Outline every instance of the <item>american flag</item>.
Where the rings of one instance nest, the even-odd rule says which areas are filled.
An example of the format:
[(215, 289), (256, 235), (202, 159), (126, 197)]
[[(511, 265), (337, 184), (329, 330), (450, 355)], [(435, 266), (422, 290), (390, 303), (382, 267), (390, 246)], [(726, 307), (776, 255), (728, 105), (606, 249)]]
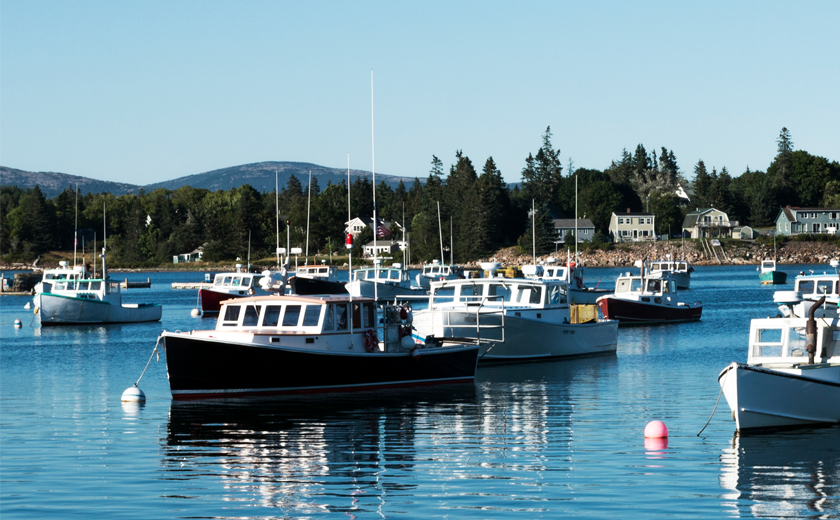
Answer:
[(377, 230), (377, 236), (381, 238), (386, 238), (384, 237), (390, 236), (390, 232), (384, 225), (381, 221), (378, 223)]

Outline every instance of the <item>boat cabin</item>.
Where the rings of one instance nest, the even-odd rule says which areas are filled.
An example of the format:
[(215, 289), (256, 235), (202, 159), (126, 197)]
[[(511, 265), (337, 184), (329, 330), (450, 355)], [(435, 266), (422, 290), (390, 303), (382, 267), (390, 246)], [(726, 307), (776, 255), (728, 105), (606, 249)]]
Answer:
[[(806, 330), (807, 318), (767, 318), (751, 320), (748, 360), (748, 364), (769, 367), (792, 367), (799, 364), (808, 365), (809, 357), (806, 347)], [(822, 318), (815, 321), (817, 328), (815, 362), (820, 363), (840, 363), (840, 320)]]
[(216, 331), (233, 330), (245, 330), (252, 332), (269, 331), (273, 334), (323, 334), (349, 332), (351, 314), (353, 330), (362, 330), (376, 328), (376, 313), (373, 299), (353, 299), (351, 303), (348, 297), (324, 296), (303, 297), (299, 296), (262, 296), (224, 301), (216, 326)]
[(400, 284), (402, 283), (409, 284), (410, 280), (408, 272), (399, 267), (382, 267), (378, 268), (364, 268), (353, 271), (353, 281), (366, 281), (378, 283), (385, 283)]
[(245, 290), (256, 287), (259, 281), (262, 276), (258, 274), (248, 273), (219, 273), (215, 275), (212, 289), (241, 289)]
[(541, 309), (565, 305), (567, 302), (563, 284), (558, 281), (534, 280), (516, 280), (508, 281), (502, 278), (487, 278), (483, 279), (470, 279), (435, 282), (431, 284), (429, 299), (429, 309), (444, 307), (473, 306), (502, 307), (506, 309), (525, 308)]
[(337, 269), (335, 266), (319, 265), (313, 265), (311, 266), (301, 266), (295, 269), (295, 275), (307, 278), (328, 279), (332, 280), (337, 279)]
[(457, 265), (451, 265), (441, 264), (436, 260), (431, 264), (427, 264), (423, 266), (421, 275), (428, 278), (451, 277), (455, 277), (462, 274), (463, 272), (462, 268)]
[(685, 273), (689, 272), (689, 266), (687, 261), (681, 261), (664, 260), (660, 261), (655, 261), (650, 264), (650, 272), (685, 272)]
[(817, 299), (822, 296), (837, 296), (840, 288), (840, 277), (837, 275), (827, 275), (819, 275), (801, 276), (796, 278), (795, 287), (795, 291), (801, 293), (802, 298), (809, 299)]
[(776, 262), (773, 260), (763, 260), (760, 267), (762, 273), (775, 271), (776, 267)]

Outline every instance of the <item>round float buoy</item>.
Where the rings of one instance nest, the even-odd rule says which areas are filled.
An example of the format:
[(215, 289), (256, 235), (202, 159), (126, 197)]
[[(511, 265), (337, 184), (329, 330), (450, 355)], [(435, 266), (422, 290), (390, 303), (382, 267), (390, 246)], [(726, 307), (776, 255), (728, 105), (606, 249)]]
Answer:
[(660, 421), (656, 420), (648, 423), (645, 428), (644, 433), (645, 438), (668, 438), (668, 430), (665, 424)]
[(193, 310), (192, 308), (190, 315), (193, 317), (197, 317), (201, 315), (201, 313), (199, 309), (198, 308), (194, 308)]
[(122, 395), (121, 400), (123, 402), (145, 402), (145, 395), (142, 390), (135, 386), (132, 386), (125, 390)]
[(18, 328), (22, 327), (22, 323), (20, 319), (15, 319), (14, 323), (14, 327), (17, 328)]
[(415, 346), (415, 342), (412, 336), (408, 335), (401, 337), (400, 344), (402, 348), (407, 350), (411, 349)]

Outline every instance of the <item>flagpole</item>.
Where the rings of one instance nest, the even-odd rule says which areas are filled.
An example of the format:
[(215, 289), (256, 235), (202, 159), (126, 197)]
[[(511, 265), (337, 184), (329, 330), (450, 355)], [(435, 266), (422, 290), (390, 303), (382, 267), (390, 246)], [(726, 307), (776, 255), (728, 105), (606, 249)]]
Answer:
[[(350, 245), (347, 244), (347, 237), (345, 240), (346, 247), (348, 251), (348, 282), (347, 287), (349, 295), (349, 312), (350, 348), (352, 351), (353, 345), (353, 318), (352, 314), (353, 306), (353, 301), (352, 290), (350, 290), (350, 285), (352, 282), (352, 239)], [(347, 160), (347, 171), (348, 215), (348, 227), (350, 224), (351, 219), (350, 196), (350, 155), (348, 151)], [(350, 229), (348, 229), (348, 234), (352, 234)]]

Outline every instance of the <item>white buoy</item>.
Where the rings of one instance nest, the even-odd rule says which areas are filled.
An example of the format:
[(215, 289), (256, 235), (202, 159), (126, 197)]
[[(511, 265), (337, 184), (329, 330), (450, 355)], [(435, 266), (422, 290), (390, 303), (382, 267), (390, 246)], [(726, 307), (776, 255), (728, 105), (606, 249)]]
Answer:
[(131, 386), (122, 393), (121, 401), (126, 402), (145, 402), (145, 395), (142, 390), (135, 386)]
[(198, 308), (194, 308), (193, 310), (192, 308), (190, 315), (193, 317), (197, 317), (201, 314), (199, 309)]
[(14, 327), (17, 328), (18, 328), (22, 327), (22, 323), (20, 319), (15, 319), (14, 323)]
[(408, 336), (404, 336), (400, 341), (400, 344), (402, 348), (406, 350), (411, 350), (415, 345), (414, 337), (406, 335)]
[(24, 307), (24, 309), (29, 310), (31, 307), (31, 302), (27, 302)]

